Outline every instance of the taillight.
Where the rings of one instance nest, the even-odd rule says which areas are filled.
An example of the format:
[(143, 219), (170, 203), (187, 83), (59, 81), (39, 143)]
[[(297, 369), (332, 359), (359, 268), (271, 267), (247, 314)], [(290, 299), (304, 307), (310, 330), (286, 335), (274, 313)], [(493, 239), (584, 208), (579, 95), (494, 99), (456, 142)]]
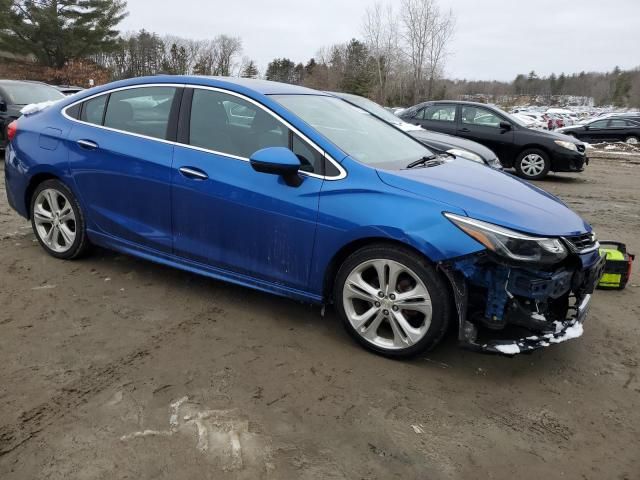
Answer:
[(17, 120), (13, 120), (7, 127), (7, 137), (9, 141), (13, 140), (17, 132)]

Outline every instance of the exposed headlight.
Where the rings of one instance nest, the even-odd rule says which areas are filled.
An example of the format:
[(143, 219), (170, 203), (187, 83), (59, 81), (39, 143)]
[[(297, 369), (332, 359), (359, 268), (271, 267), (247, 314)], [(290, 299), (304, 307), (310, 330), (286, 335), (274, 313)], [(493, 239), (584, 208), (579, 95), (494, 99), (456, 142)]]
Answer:
[(562, 147), (573, 151), (577, 151), (577, 146), (573, 143), (568, 141), (556, 140), (555, 141), (556, 144)]
[(508, 259), (523, 262), (533, 262), (545, 264), (552, 264), (563, 260), (567, 255), (567, 250), (559, 238), (534, 237), (528, 236), (512, 230), (485, 222), (449, 213), (444, 213), (445, 216), (466, 233), (493, 252)]
[(480, 163), (484, 163), (483, 159), (478, 155), (469, 151), (463, 149), (454, 148), (447, 150), (447, 153), (451, 154), (457, 157), (460, 157)]

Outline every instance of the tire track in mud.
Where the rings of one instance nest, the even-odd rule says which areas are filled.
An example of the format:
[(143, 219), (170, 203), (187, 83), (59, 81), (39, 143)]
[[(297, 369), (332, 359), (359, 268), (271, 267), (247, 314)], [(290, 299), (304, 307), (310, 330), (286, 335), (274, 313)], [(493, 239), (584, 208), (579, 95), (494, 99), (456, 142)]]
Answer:
[(128, 372), (136, 368), (144, 361), (152, 356), (154, 349), (167, 342), (169, 337), (188, 332), (194, 327), (201, 323), (200, 319), (214, 318), (218, 315), (225, 314), (221, 308), (212, 308), (178, 324), (152, 335), (148, 343), (140, 348), (103, 366), (91, 366), (76, 380), (65, 386), (45, 402), (22, 413), (15, 423), (0, 426), (0, 457), (8, 454), (35, 437), (46, 428), (62, 418), (81, 405), (86, 403), (92, 398), (119, 380)]

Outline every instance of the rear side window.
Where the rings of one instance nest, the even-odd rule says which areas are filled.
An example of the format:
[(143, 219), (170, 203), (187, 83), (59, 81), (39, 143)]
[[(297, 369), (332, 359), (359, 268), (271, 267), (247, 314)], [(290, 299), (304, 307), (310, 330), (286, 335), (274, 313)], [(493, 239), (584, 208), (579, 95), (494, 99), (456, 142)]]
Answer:
[(161, 139), (166, 138), (172, 104), (176, 91), (175, 87), (145, 87), (128, 89), (114, 92), (110, 94), (104, 120), (104, 126), (115, 129)]
[(589, 124), (588, 124), (590, 128), (606, 128), (607, 126), (608, 121), (606, 120), (600, 120), (598, 121), (593, 122)]
[(419, 113), (417, 118), (425, 120), (451, 122), (455, 122), (456, 118), (456, 105), (433, 105), (425, 108)]
[(106, 104), (107, 96), (109, 95), (103, 95), (84, 102), (81, 115), (80, 120), (97, 125), (102, 125), (103, 117)]

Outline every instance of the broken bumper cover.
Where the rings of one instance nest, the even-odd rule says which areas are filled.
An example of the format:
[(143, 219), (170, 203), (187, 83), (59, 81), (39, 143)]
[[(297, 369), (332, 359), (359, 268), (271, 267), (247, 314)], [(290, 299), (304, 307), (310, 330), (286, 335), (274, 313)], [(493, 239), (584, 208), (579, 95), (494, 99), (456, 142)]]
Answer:
[(592, 294), (604, 268), (604, 261), (597, 252), (586, 255), (577, 256), (572, 266), (565, 266), (553, 271), (538, 271), (520, 266), (510, 266), (482, 254), (444, 263), (439, 266), (452, 284), (459, 321), (459, 343), (465, 348), (477, 351), (511, 356), (532, 351), (579, 337), (583, 334), (583, 324), (589, 310)]
[[(583, 323), (586, 318), (590, 306), (591, 294), (586, 294), (575, 308), (575, 313), (572, 318), (564, 321), (558, 321), (552, 322), (556, 330), (550, 333), (543, 333), (513, 340), (495, 340), (482, 344), (475, 345), (481, 350), (488, 353), (496, 353), (506, 355), (514, 355), (528, 352), (580, 337), (583, 333)], [(469, 347), (474, 348), (473, 343)]]

